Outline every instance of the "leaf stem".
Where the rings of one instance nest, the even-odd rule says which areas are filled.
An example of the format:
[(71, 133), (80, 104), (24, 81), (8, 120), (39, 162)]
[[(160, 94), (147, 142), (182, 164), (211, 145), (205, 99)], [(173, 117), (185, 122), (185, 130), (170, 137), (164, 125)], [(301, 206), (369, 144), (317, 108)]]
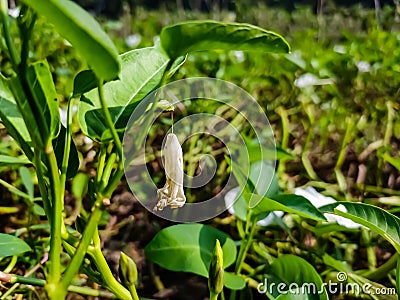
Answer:
[(98, 90), (99, 98), (101, 105), (105, 118), (108, 128), (111, 132), (117, 151), (118, 156), (122, 161), (122, 145), (119, 137), (113, 122), (106, 102), (104, 96), (103, 80), (99, 78), (98, 86)]

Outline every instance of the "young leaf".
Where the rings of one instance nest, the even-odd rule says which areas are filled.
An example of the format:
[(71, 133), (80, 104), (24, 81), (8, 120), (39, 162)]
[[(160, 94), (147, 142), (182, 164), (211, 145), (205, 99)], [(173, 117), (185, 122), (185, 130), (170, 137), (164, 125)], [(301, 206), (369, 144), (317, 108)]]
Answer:
[(39, 126), (43, 141), (54, 138), (58, 135), (60, 128), (60, 119), (58, 105), (57, 92), (56, 92), (52, 76), (48, 63), (45, 61), (41, 61), (35, 63), (28, 68), (26, 74), (26, 78), (35, 103), (30, 105)]
[(22, 166), (21, 168), (20, 166), (20, 174), (22, 182), (26, 189), (28, 195), (33, 199), (34, 197), (34, 186), (31, 174), (28, 168)]
[[(169, 59), (156, 48), (151, 47), (129, 51), (121, 55), (121, 73), (118, 80), (107, 82), (104, 86), (104, 96), (114, 123), (117, 129), (124, 129), (132, 112), (140, 100), (141, 100), (150, 92), (158, 86), (168, 65)], [(102, 112), (97, 89), (93, 89), (81, 97), (78, 113), (79, 122), (84, 133), (94, 139), (101, 139), (103, 133), (107, 128), (104, 117)]]
[[(29, 140), (31, 140), (38, 146), (43, 146), (44, 144), (42, 137), (47, 135), (47, 130), (43, 129), (39, 126), (38, 121), (34, 112), (32, 105), (34, 106), (34, 103), (30, 103), (27, 99), (26, 95), (24, 91), (24, 85), (22, 82), (20, 77), (11, 77), (7, 82), (16, 102), (16, 106), (20, 115), (22, 116), (22, 121), (25, 125), (30, 136)], [(40, 120), (44, 120), (41, 117)]]
[(12, 235), (0, 233), (0, 258), (11, 256), (19, 255), (20, 254), (31, 250), (31, 249), (27, 243), (20, 239)]
[[(267, 280), (267, 290), (275, 297), (279, 295), (278, 290), (276, 289), (279, 283), (285, 284), (287, 295), (291, 295), (292, 288), (298, 287), (301, 294), (305, 295), (307, 299), (314, 299), (327, 300), (328, 298), (327, 293), (323, 285), (322, 279), (312, 265), (302, 258), (297, 256), (288, 254), (289, 255), (282, 255), (273, 262), (268, 271)], [(293, 299), (289, 297), (279, 298), (280, 299)], [(276, 283), (273, 285), (268, 285), (268, 283)], [(297, 299), (299, 298), (292, 298)]]
[[(67, 174), (66, 172), (67, 179), (74, 177), (77, 173), (79, 166), (79, 159), (78, 152), (72, 139), (71, 137), (70, 148), (70, 152), (67, 167)], [(66, 131), (66, 129), (62, 124), (61, 126), (60, 133), (57, 138), (53, 140), (53, 147), (55, 151), (57, 162), (59, 168), (61, 170), (64, 151)]]
[(165, 228), (159, 232), (145, 248), (145, 255), (152, 261), (169, 270), (195, 273), (204, 277), (208, 277), (208, 271), (216, 238), (220, 241), (223, 252), (224, 261), (223, 262), (225, 268), (231, 265), (236, 260), (236, 247), (234, 241), (225, 233), (211, 227), (201, 224), (180, 224)]
[(289, 52), (289, 46), (282, 36), (273, 32), (265, 30), (256, 26), (248, 24), (232, 23), (225, 23), (213, 21), (190, 21), (167, 26), (161, 31), (160, 38), (161, 45), (171, 59), (184, 55), (190, 52), (210, 50), (231, 50), (254, 51), (280, 53), (285, 53)]
[(97, 76), (105, 80), (111, 80), (117, 77), (119, 73), (120, 67), (117, 50), (111, 40), (94, 18), (82, 8), (72, 1), (67, 0), (31, 1), (23, 1), (35, 10), (39, 14), (45, 16), (48, 21), (53, 24), (58, 32), (72, 44), (87, 61), (89, 66), (93, 69)]
[[(320, 211), (325, 212), (333, 213), (349, 219), (366, 227), (369, 228), (382, 236), (392, 244), (398, 253), (400, 253), (400, 219), (396, 216), (378, 207), (371, 205), (362, 203), (342, 202), (335, 203), (320, 207)], [(335, 208), (339, 205), (344, 206), (347, 212)]]
[(0, 74), (0, 118), (2, 122), (7, 129), (8, 132), (20, 146), (24, 152), (28, 159), (32, 159), (33, 153), (29, 145), (31, 139), (28, 131), (22, 116), (19, 111), (13, 95), (8, 86), (7, 80)]
[(92, 70), (83, 70), (76, 75), (74, 79), (73, 89), (73, 93), (72, 98), (74, 98), (79, 97), (85, 93), (90, 91), (98, 86), (98, 80), (95, 74)]
[(0, 155), (0, 167), (19, 166), (28, 164), (32, 164), (31, 163), (26, 157), (14, 157), (6, 155)]
[(326, 219), (322, 213), (318, 209), (312, 205), (310, 201), (305, 198), (301, 196), (290, 194), (280, 194), (272, 196), (271, 198), (263, 197), (259, 195), (254, 194), (249, 197), (251, 197), (249, 205), (252, 210), (254, 215), (257, 215), (269, 211), (274, 211), (278, 210), (290, 213), (293, 213), (303, 217), (321, 221), (326, 221)]
[(224, 275), (224, 285), (228, 288), (232, 290), (241, 290), (246, 287), (246, 282), (244, 278), (235, 274), (227, 272), (225, 272)]

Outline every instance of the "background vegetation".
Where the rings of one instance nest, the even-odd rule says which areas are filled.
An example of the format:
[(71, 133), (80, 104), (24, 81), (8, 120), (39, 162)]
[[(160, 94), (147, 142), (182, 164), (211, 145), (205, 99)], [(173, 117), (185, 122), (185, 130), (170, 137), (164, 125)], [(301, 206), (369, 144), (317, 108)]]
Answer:
[[(186, 62), (172, 78), (177, 79), (199, 76), (220, 78), (234, 83), (251, 93), (263, 106), (275, 131), (277, 144), (288, 155), (279, 161), (277, 176), (280, 191), (293, 194), (295, 187), (310, 186), (335, 199), (373, 204), (397, 215), (400, 209), (400, 121), (399, 117), (400, 49), (399, 16), (395, 6), (383, 6), (379, 11), (358, 5), (346, 8), (329, 4), (316, 14), (314, 7), (297, 5), (289, 11), (257, 2), (251, 7), (238, 1), (234, 9), (226, 10), (211, 5), (208, 12), (184, 9), (186, 5), (182, 2), (180, 9), (169, 10), (169, 3), (154, 10), (135, 5), (133, 10), (127, 5), (123, 6), (120, 18), (113, 20), (100, 16), (101, 24), (113, 39), (120, 53), (133, 49), (153, 45), (163, 27), (181, 21), (195, 19), (208, 19), (251, 23), (282, 34), (291, 45), (291, 53), (286, 55), (232, 52), (202, 52), (189, 55)], [(364, 229), (349, 228), (335, 224), (322, 225), (289, 213), (280, 221), (266, 227), (258, 226), (255, 233), (258, 241), (250, 249), (245, 271), (252, 279), (262, 275), (271, 255), (294, 254), (309, 261), (325, 281), (335, 276), (341, 262), (357, 282), (369, 282), (377, 287), (395, 287), (395, 248), (379, 235)], [(208, 295), (206, 279), (195, 275), (172, 273), (145, 258), (143, 249), (160, 229), (172, 225), (144, 210), (131, 194), (123, 180), (114, 195), (107, 213), (103, 215), (101, 232), (103, 251), (116, 273), (119, 251), (123, 250), (135, 260), (140, 273), (138, 289), (139, 295), (174, 299), (203, 299)], [(21, 275), (32, 268), (46, 250), (42, 240), (47, 238), (38, 206), (32, 207), (3, 182), (8, 182), (26, 192), (37, 182), (28, 183), (19, 168), (0, 165), (1, 177), (1, 199), (0, 216), (1, 232), (9, 233), (19, 229), (21, 235), (35, 251), (19, 257), (15, 272)], [(72, 47), (54, 31), (51, 25), (40, 19), (33, 36), (32, 59), (47, 59), (55, 81), (62, 112), (73, 89), (73, 79), (78, 72), (86, 68), (85, 63)], [(100, 146), (83, 135), (74, 119), (73, 136), (80, 158), (79, 172), (92, 175)], [(236, 240), (240, 239), (235, 217), (225, 213), (206, 223), (227, 232)], [(1, 129), (0, 154), (18, 156), (20, 151), (5, 129)], [(71, 184), (65, 199), (66, 223), (79, 209)], [(243, 299), (265, 299), (254, 288), (254, 284), (239, 295)], [(161, 120), (153, 139), (161, 138), (167, 129), (168, 118)], [(156, 163), (151, 165), (156, 183), (162, 181), (162, 170)], [(6, 56), (0, 56), (1, 72), (7, 72), (10, 62)], [(19, 288), (19, 293), (35, 297), (29, 288)], [(4, 270), (10, 263), (9, 258), (0, 260), (0, 267)], [(213, 108), (206, 106), (194, 108), (198, 111), (211, 112)], [(229, 166), (225, 164), (220, 171), (223, 175), (228, 173)], [(25, 230), (32, 224), (38, 225), (37, 230)], [(182, 117), (183, 112), (176, 111), (176, 118)], [(184, 151), (189, 152), (190, 145), (183, 145)], [(193, 298), (194, 288), (199, 298)]]

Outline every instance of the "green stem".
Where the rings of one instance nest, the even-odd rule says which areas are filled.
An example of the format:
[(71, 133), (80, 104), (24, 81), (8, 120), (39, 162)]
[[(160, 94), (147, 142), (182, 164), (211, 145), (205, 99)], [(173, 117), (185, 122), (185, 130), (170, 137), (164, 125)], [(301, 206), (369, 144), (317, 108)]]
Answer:
[(119, 137), (113, 122), (104, 97), (103, 81), (100, 78), (98, 89), (99, 97), (102, 109), (105, 116), (106, 121), (108, 128), (111, 132), (116, 147), (119, 160), (118, 161), (118, 165), (117, 169), (112, 176), (107, 186), (102, 191), (104, 195), (109, 197), (116, 187), (120, 181), (120, 180), (124, 173), (123, 162), (123, 155), (122, 144)]
[(397, 292), (399, 295), (400, 289), (400, 260), (397, 260), (396, 271), (396, 286)]
[(62, 163), (60, 179), (60, 194), (64, 196), (65, 190), (65, 186), (69, 159), (71, 142), (71, 133), (72, 117), (71, 108), (73, 103), (73, 99), (69, 99), (67, 107), (67, 119), (66, 130), (64, 148), (63, 158)]
[(347, 188), (346, 185), (346, 181), (344, 176), (341, 170), (341, 168), (346, 158), (347, 151), (348, 145), (350, 142), (352, 137), (353, 131), (353, 129), (355, 124), (352, 118), (347, 118), (346, 121), (346, 129), (345, 134), (343, 138), (337, 161), (334, 169), (337, 179), (339, 187), (342, 192), (345, 192)]
[(67, 288), (70, 284), (74, 277), (78, 272), (88, 248), (89, 245), (92, 241), (95, 230), (100, 220), (102, 213), (102, 207), (101, 209), (103, 199), (101, 195), (98, 196), (93, 208), (94, 208), (83, 234), (82, 238), (74, 255), (72, 259), (65, 272), (64, 276), (62, 280), (62, 284), (63, 288)]
[(241, 270), (242, 269), (244, 260), (252, 242), (256, 227), (257, 227), (255, 223), (256, 222), (253, 222), (250, 232), (247, 236), (245, 240), (246, 241), (242, 240), (242, 243), (240, 248), (238, 258), (235, 267), (235, 272), (236, 274), (240, 274)]
[(103, 80), (99, 78), (98, 92), (101, 105), (105, 118), (108, 128), (111, 132), (117, 151), (118, 156), (122, 161), (122, 145), (119, 137), (113, 122), (106, 102), (104, 96)]
[(139, 300), (139, 297), (137, 293), (136, 288), (132, 285), (129, 286), (129, 291), (131, 295), (133, 300)]
[(108, 184), (103, 191), (104, 194), (108, 196), (112, 195), (111, 194), (115, 189), (119, 183), (121, 179), (124, 174), (124, 169), (122, 160), (121, 158), (118, 162), (118, 166), (117, 169), (112, 176), (111, 179)]
[(370, 280), (374, 281), (378, 281), (386, 277), (389, 272), (394, 269), (400, 260), (398, 260), (399, 254), (395, 253), (382, 265), (374, 270), (371, 270), (361, 274), (364, 277)]
[(303, 102), (303, 107), (308, 117), (309, 121), (309, 126), (304, 146), (303, 151), (301, 157), (303, 165), (310, 179), (315, 180), (319, 180), (318, 176), (314, 170), (310, 160), (309, 157), (313, 134), (313, 126), (315, 122), (315, 114), (314, 109), (309, 103), (308, 105), (304, 103)]
[(15, 72), (18, 72), (18, 66), (20, 62), (20, 58), (12, 38), (11, 35), (8, 18), (8, 1), (6, 0), (0, 0), (0, 16), (3, 27), (3, 35), (5, 39), (6, 44), (9, 51), (10, 58)]
[(100, 248), (96, 247), (91, 247), (90, 252), (94, 259), (95, 263), (103, 278), (106, 283), (106, 288), (110, 290), (114, 294), (116, 295), (118, 299), (128, 300), (132, 300), (130, 292), (125, 288), (116, 280), (111, 271), (102, 253)]
[[(235, 266), (235, 274), (240, 274), (247, 253), (252, 242), (256, 226), (255, 221), (253, 220), (251, 211), (249, 210), (248, 214), (246, 218), (246, 225), (245, 232), (242, 238), (238, 256)], [(236, 296), (236, 290), (232, 290), (230, 296), (230, 300), (235, 300)], [(249, 233), (249, 230), (250, 224), (252, 224), (250, 231)]]
[(42, 199), (45, 211), (48, 219), (51, 220), (53, 215), (52, 214), (52, 210), (51, 208), (52, 206), (49, 199), (45, 179), (44, 180), (45, 177), (42, 169), (41, 152), (36, 150), (34, 154), (34, 163), (37, 174), (39, 189)]
[(21, 56), (19, 68), (20, 74), (25, 74), (28, 64), (29, 52), (30, 50), (29, 43), (37, 17), (36, 13), (29, 9), (30, 8), (22, 3), (20, 15), (24, 16), (18, 18), (19, 22), (19, 26), (22, 43), (21, 48)]
[(12, 258), (9, 264), (6, 268), (5, 270), (4, 268), (4, 273), (8, 273), (11, 272), (12, 268), (13, 269), (17, 262), (18, 256), (14, 255), (13, 257), (12, 255)]
[(98, 163), (96, 175), (95, 180), (96, 184), (101, 185), (101, 180), (103, 175), (103, 171), (105, 166), (105, 162), (107, 154), (107, 146), (105, 143), (101, 143), (100, 147), (100, 151), (98, 159)]
[[(9, 280), (5, 282), (9, 283), (24, 284), (43, 287), (47, 284), (45, 280), (32, 277), (27, 277), (11, 274), (7, 274), (0, 272), (0, 278), (3, 276), (8, 276)], [(84, 295), (97, 297), (114, 298), (116, 297), (112, 294), (106, 291), (97, 290), (86, 287), (76, 286), (72, 285), (68, 287), (68, 291), (81, 294)]]
[(211, 291), (210, 291), (210, 295), (209, 299), (212, 300), (217, 300), (218, 299), (218, 295), (220, 295), (215, 293)]
[(303, 151), (301, 157), (302, 162), (305, 169), (307, 173), (311, 180), (317, 180), (319, 179), (318, 176), (314, 170), (312, 166), (311, 162), (309, 158), (310, 151), (311, 139), (313, 135), (312, 128), (310, 128), (307, 134), (306, 140), (305, 142)]
[(374, 270), (376, 269), (377, 261), (375, 252), (375, 248), (371, 242), (371, 240), (370, 231), (365, 228), (361, 228), (361, 237), (367, 252), (367, 256), (368, 266), (370, 270)]
[(5, 181), (1, 179), (0, 180), (0, 184), (4, 186), (4, 187), (8, 189), (8, 191), (22, 198), (31, 200), (32, 199), (31, 196), (30, 196), (24, 192), (18, 189), (12, 185)]
[(383, 155), (386, 152), (390, 149), (390, 140), (392, 136), (393, 132), (393, 122), (394, 116), (393, 103), (390, 101), (386, 102), (388, 112), (387, 117), (387, 123), (384, 136), (382, 148), (378, 150), (378, 156), (377, 177), (376, 175), (377, 182), (377, 186), (380, 187), (382, 186), (382, 175), (384, 162)]
[(61, 237), (63, 201), (63, 195), (61, 194), (60, 185), (59, 171), (55, 154), (51, 141), (49, 141), (45, 149), (48, 162), (48, 167), (50, 170), (50, 179), (52, 194), (53, 205), (52, 207), (51, 230), (50, 249), (49, 258), (50, 262), (49, 277), (49, 290), (58, 292), (58, 288), (51, 285), (58, 285), (61, 274), (61, 263), (62, 241)]

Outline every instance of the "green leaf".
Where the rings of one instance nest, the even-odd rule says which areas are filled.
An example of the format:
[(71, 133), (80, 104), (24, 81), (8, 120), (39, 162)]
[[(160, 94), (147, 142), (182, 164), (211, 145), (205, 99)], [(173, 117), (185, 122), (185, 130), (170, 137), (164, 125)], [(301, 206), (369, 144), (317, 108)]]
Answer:
[(45, 216), (46, 214), (43, 208), (39, 205), (35, 203), (34, 203), (33, 207), (33, 211), (36, 215), (41, 216)]
[(168, 26), (163, 28), (160, 35), (161, 46), (165, 49), (169, 57), (173, 59), (191, 52), (197, 51), (222, 50), (231, 50), (254, 51), (280, 53), (285, 53), (289, 52), (289, 46), (282, 36), (273, 32), (265, 30), (256, 26), (248, 24), (232, 23), (225, 23), (213, 21), (189, 21)]
[(12, 235), (0, 233), (0, 258), (5, 257), (18, 255), (28, 251), (31, 251), (31, 249), (27, 243), (20, 239)]
[[(340, 202), (335, 203), (320, 207), (320, 211), (324, 212), (333, 213), (349, 219), (366, 227), (369, 228), (382, 236), (392, 244), (398, 253), (400, 253), (400, 218), (378, 207), (371, 205), (362, 203)], [(346, 211), (345, 212), (336, 208), (340, 205), (345, 207)]]
[(169, 270), (194, 273), (208, 278), (208, 271), (216, 238), (220, 241), (223, 252), (223, 260), (225, 268), (233, 264), (236, 258), (236, 247), (234, 242), (227, 234), (209, 226), (193, 223), (195, 224), (181, 224), (168, 227), (160, 231), (145, 248), (145, 254), (150, 260)]
[(26, 189), (28, 195), (33, 199), (34, 195), (34, 186), (31, 174), (28, 168), (24, 167), (21, 167), (20, 170), (20, 174), (22, 182)]
[[(37, 121), (36, 116), (31, 105), (35, 105), (27, 100), (25, 93), (25, 89), (19, 77), (13, 77), (8, 79), (8, 83), (9, 87), (13, 94), (18, 112), (21, 116), (21, 119), (27, 129), (28, 134), (28, 141), (37, 143), (34, 145), (42, 147), (43, 145), (42, 137), (43, 133)], [(27, 157), (31, 159), (33, 157), (33, 153), (31, 149), (32, 155)], [(30, 150), (23, 149), (25, 153)], [(28, 89), (28, 87), (25, 88)]]
[(241, 290), (246, 287), (246, 282), (244, 278), (235, 274), (227, 272), (225, 272), (224, 275), (224, 285), (228, 288), (232, 290)]
[[(66, 172), (67, 179), (74, 177), (77, 173), (79, 166), (79, 158), (77, 150), (72, 138), (71, 136), (70, 146), (70, 150), (68, 162), (67, 167), (67, 174)], [(53, 141), (53, 145), (56, 156), (58, 168), (61, 169), (62, 167), (62, 163), (64, 151), (65, 143), (66, 129), (62, 124), (59, 136), (55, 139)]]
[[(279, 189), (278, 180), (276, 173), (274, 168), (269, 161), (256, 161), (251, 165), (248, 183), (249, 184), (261, 195), (270, 196), (277, 194)], [(245, 195), (248, 196), (250, 195), (245, 191), (244, 195), (239, 194), (233, 205), (235, 211), (235, 215), (241, 219), (246, 220), (248, 204), (244, 196)], [(244, 177), (243, 171), (239, 174), (240, 170), (235, 170), (240, 166), (233, 163), (232, 167), (235, 177), (242, 187), (244, 181)], [(251, 189), (246, 189), (249, 191)]]
[(23, 119), (19, 111), (13, 95), (8, 86), (7, 80), (2, 76), (0, 74), (0, 118), (3, 124), (7, 129), (8, 132), (14, 139), (23, 150), (28, 159), (33, 159), (33, 153), (29, 145), (31, 141), (30, 135)]
[(249, 197), (251, 197), (249, 205), (252, 210), (254, 215), (256, 215), (270, 211), (274, 211), (278, 210), (290, 213), (296, 214), (303, 217), (321, 221), (326, 221), (326, 219), (322, 213), (318, 209), (312, 205), (310, 201), (304, 197), (292, 194), (280, 194), (272, 196), (271, 198), (264, 197), (254, 194)]
[[(323, 286), (323, 281), (313, 266), (302, 258), (297, 256), (288, 254), (289, 255), (283, 255), (276, 259), (271, 265), (266, 276), (267, 280), (267, 288), (276, 298), (279, 294), (276, 288), (280, 282), (285, 285), (286, 289), (282, 288), (282, 290), (287, 290), (287, 296), (281, 296), (277, 299), (319, 299), (323, 300), (328, 299), (327, 293)], [(308, 297), (305, 298), (293, 298), (289, 296), (291, 295), (295, 296), (295, 294), (291, 293), (289, 287), (292, 283), (291, 289), (297, 287), (301, 288), (297, 291)], [(323, 289), (323, 293), (317, 293)], [(275, 285), (268, 285), (273, 282)], [(311, 283), (316, 286), (311, 287)]]
[(92, 70), (83, 70), (76, 75), (74, 79), (73, 89), (73, 93), (72, 98), (76, 98), (79, 97), (85, 93), (90, 91), (98, 86), (98, 80), (95, 74)]
[(53, 24), (58, 32), (71, 43), (86, 60), (97, 76), (105, 80), (110, 80), (115, 78), (119, 75), (120, 66), (118, 58), (118, 53), (112, 41), (93, 17), (81, 7), (72, 1), (66, 1), (52, 0), (46, 1), (42, 0), (38, 1), (26, 1), (25, 3), (34, 9), (37, 13), (46, 17), (49, 22)]
[(22, 165), (31, 164), (31, 162), (25, 157), (24, 156), (20, 157), (14, 157), (6, 155), (0, 155), (0, 167), (20, 166)]
[(350, 265), (347, 264), (347, 262), (338, 260), (329, 255), (330, 254), (325, 253), (322, 258), (325, 265), (330, 266), (336, 270), (342, 272), (349, 273), (353, 272), (353, 271)]
[(58, 135), (60, 128), (60, 120), (57, 93), (54, 84), (51, 72), (47, 61), (41, 61), (35, 63), (28, 68), (26, 74), (26, 79), (34, 100), (35, 104), (31, 104), (31, 109), (33, 110), (34, 116), (39, 127), (43, 142), (54, 138)]
[[(125, 129), (127, 123), (131, 114), (136, 106), (146, 95), (159, 86), (160, 83), (170, 60), (156, 48), (152, 47), (129, 51), (120, 56), (122, 69), (119, 80), (109, 82), (104, 85), (104, 95), (113, 121), (117, 129)], [(102, 112), (97, 89), (93, 89), (81, 97), (78, 114), (79, 122), (84, 133), (94, 139), (101, 139), (102, 135), (107, 129), (106, 123)]]
[(258, 194), (263, 196), (270, 197), (277, 194), (279, 190), (278, 178), (277, 177), (274, 166), (272, 165), (270, 161), (257, 161), (251, 165), (250, 178), (255, 185)]

